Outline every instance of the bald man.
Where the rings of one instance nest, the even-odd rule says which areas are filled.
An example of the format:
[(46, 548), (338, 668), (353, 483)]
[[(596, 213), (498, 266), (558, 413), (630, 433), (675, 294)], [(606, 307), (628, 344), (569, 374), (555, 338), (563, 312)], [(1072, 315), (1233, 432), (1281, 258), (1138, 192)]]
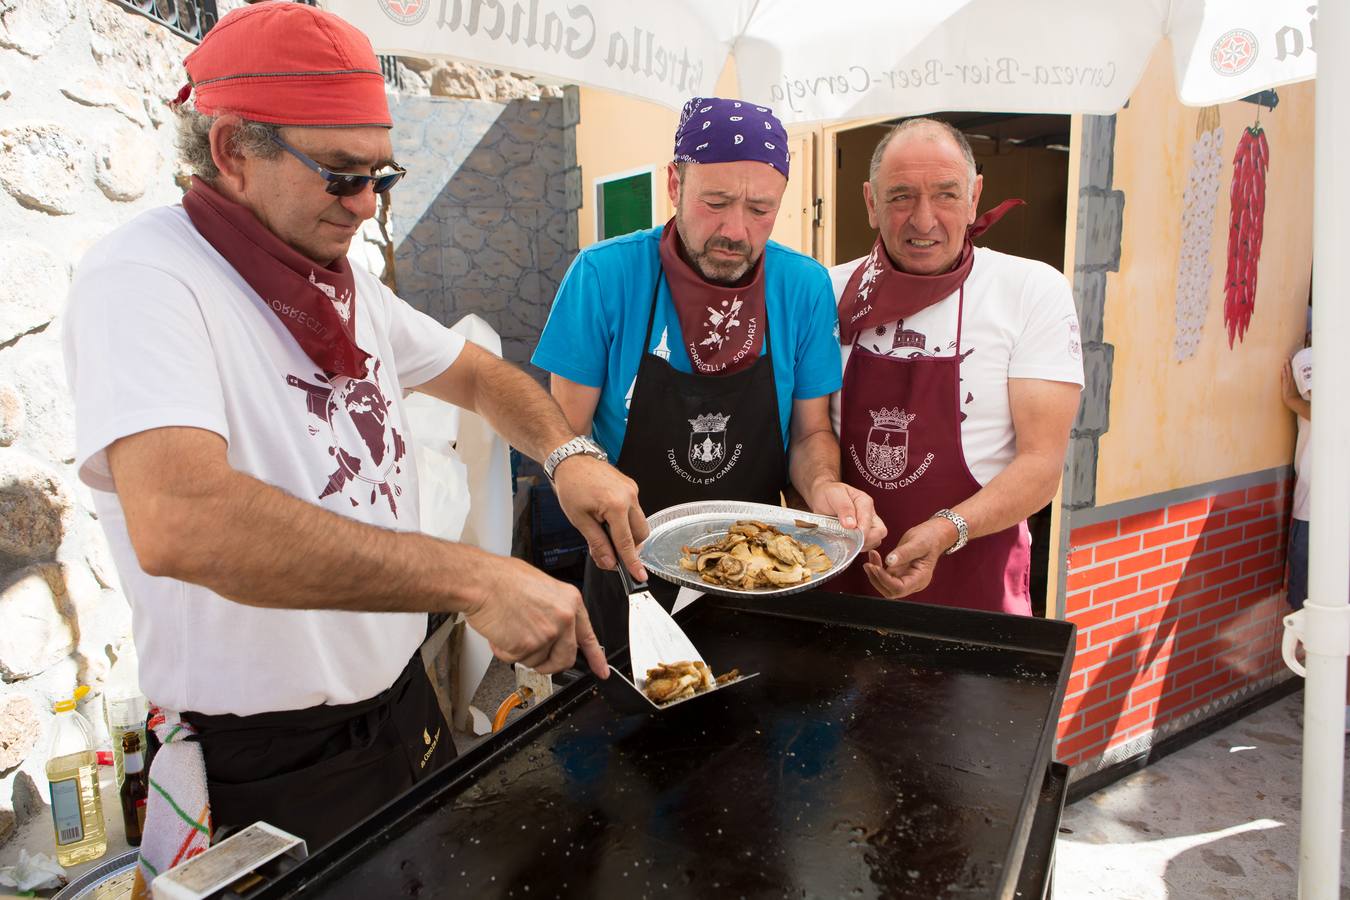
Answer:
[(896, 543), (859, 559), (830, 589), (1026, 615), (1030, 613), (1028, 517), (1055, 495), (1083, 378), (1078, 325), (1071, 292), (1063, 274), (1042, 263), (975, 247), (971, 240), (1019, 201), (1008, 201), (976, 219), (983, 184), (965, 136), (944, 122), (918, 118), (897, 125), (877, 144), (864, 190), (870, 225), (879, 232), (871, 254), (830, 271), (838, 300), (843, 383), (831, 406), (841, 446), (843, 481), (868, 493)]

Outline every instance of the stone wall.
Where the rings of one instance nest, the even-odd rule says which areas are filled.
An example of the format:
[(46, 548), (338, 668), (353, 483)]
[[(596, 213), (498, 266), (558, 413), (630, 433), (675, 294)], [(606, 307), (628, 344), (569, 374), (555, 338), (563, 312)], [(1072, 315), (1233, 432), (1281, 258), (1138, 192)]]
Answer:
[(69, 696), (78, 681), (94, 688), (83, 712), (101, 727), (101, 689), (113, 661), (130, 648), (130, 611), (118, 585), (87, 489), (76, 478), (73, 422), (60, 345), (61, 311), (73, 269), (85, 249), (140, 211), (178, 200), (171, 114), (164, 104), (182, 86), (181, 59), (192, 46), (156, 23), (103, 0), (0, 0), (0, 845), (28, 817), (46, 814), (45, 733), (54, 701)]
[[(179, 201), (185, 177), (175, 159), (173, 114), (164, 105), (183, 84), (181, 60), (194, 46), (159, 24), (105, 0), (0, 0), (0, 848), (25, 820), (46, 814), (45, 744), (51, 706), (82, 682), (93, 689), (81, 710), (102, 731), (102, 689), (114, 661), (131, 653), (131, 619), (87, 490), (76, 478), (73, 418), (60, 347), (61, 315), (72, 272), (85, 250), (141, 211)], [(447, 321), (478, 310), (507, 335), (511, 358), (526, 357), (563, 268), (576, 248), (575, 213), (564, 222), (548, 210), (577, 208), (558, 199), (566, 194), (570, 153), (563, 141), (563, 93), (515, 76), (471, 66), (402, 59), (397, 68), (406, 100), (394, 107), (400, 157), (407, 157), (424, 200), (400, 186), (386, 236), (372, 223), (357, 254), (378, 274), (383, 273), (388, 241), (399, 240), (415, 299)], [(425, 235), (434, 226), (449, 246), (479, 247), (467, 264), (455, 258), (456, 297), (436, 280), (445, 272), (439, 264), (412, 268), (413, 262), (442, 252), (430, 239), (416, 252), (410, 233)], [(521, 293), (531, 298), (525, 311), (507, 311), (504, 301)], [(217, 0), (221, 15), (244, 0)], [(500, 160), (480, 172), (483, 160)]]
[(502, 335), (505, 357), (526, 364), (536, 344), (558, 286), (578, 247), (576, 210), (580, 207), (580, 170), (576, 167), (574, 131), (578, 108), (575, 88), (560, 97), (490, 101), (448, 101), (433, 97), (401, 96), (395, 110), (394, 144), (397, 157), (410, 172), (393, 194), (393, 226), (398, 294), (413, 305), (449, 325), (471, 311), (479, 314)]

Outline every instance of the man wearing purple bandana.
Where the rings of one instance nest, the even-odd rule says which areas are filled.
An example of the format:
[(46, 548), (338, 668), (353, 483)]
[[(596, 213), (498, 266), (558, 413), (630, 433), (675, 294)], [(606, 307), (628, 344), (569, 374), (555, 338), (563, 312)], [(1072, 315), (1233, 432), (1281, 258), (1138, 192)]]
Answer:
[[(838, 444), (830, 425), (828, 399), (841, 383), (833, 298), (827, 272), (815, 261), (769, 240), (787, 183), (790, 162), (785, 130), (769, 108), (738, 100), (694, 97), (683, 108), (666, 179), (675, 216), (663, 226), (594, 244), (577, 256), (561, 286), (532, 362), (552, 373), (552, 391), (577, 434), (589, 434), (639, 487), (639, 503), (648, 513), (695, 500), (742, 500), (777, 504), (790, 484), (814, 511), (838, 516), (846, 526), (865, 528), (869, 547), (877, 545), (885, 533), (865, 492), (840, 482)], [(600, 641), (611, 649), (627, 644), (627, 605), (617, 576), (588, 564), (583, 593)], [(676, 596), (673, 586), (653, 583), (653, 593), (669, 607)]]

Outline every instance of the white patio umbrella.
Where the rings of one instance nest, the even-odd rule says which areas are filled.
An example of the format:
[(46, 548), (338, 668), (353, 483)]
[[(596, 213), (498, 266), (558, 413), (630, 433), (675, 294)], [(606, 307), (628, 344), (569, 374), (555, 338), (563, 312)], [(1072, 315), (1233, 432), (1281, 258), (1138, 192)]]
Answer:
[(452, 58), (608, 89), (679, 108), (688, 97), (711, 91), (729, 55), (735, 56), (741, 98), (771, 105), (786, 124), (949, 110), (1112, 114), (1124, 105), (1159, 41), (1166, 38), (1172, 47), (1180, 98), (1187, 105), (1211, 105), (1314, 76), (1314, 8), (1305, 0), (896, 0), (682, 0), (678, 3), (632, 0), (327, 0), (326, 6), (361, 27), (381, 52)]
[(1350, 633), (1350, 573), (1347, 569), (1350, 524), (1350, 420), (1331, 405), (1350, 378), (1350, 359), (1335, 336), (1350, 336), (1350, 309), (1341, 296), (1350, 281), (1349, 177), (1334, 165), (1335, 153), (1350, 145), (1350, 13), (1342, 3), (1314, 4), (1305, 0), (805, 0), (325, 0), (325, 5), (366, 31), (379, 52), (457, 59), (615, 91), (678, 108), (691, 96), (711, 92), (730, 55), (735, 59), (740, 98), (772, 106), (787, 124), (951, 110), (1111, 114), (1123, 107), (1159, 42), (1169, 42), (1180, 102), (1194, 106), (1214, 105), (1317, 75), (1314, 235), (1317, 392), (1311, 441), (1315, 450), (1309, 603), (1286, 621), (1290, 634), (1304, 640), (1307, 651), (1300, 893), (1303, 898), (1335, 898), (1339, 889), (1343, 767), (1342, 708)]

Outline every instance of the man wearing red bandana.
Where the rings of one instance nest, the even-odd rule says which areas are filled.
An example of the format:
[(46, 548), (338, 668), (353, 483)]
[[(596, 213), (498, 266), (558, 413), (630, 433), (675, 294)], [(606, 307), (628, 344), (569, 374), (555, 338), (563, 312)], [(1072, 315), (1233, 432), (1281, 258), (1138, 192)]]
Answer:
[[(639, 486), (641, 505), (650, 512), (701, 499), (776, 503), (791, 483), (814, 511), (838, 516), (846, 527), (865, 528), (869, 547), (885, 536), (865, 493), (840, 481), (837, 443), (829, 421), (829, 395), (838, 389), (840, 373), (828, 274), (817, 262), (768, 240), (787, 184), (789, 157), (785, 129), (768, 108), (728, 98), (693, 98), (684, 106), (666, 179), (675, 216), (664, 225), (589, 246), (573, 262), (560, 288), (532, 362), (552, 373), (552, 390), (576, 431), (590, 434)], [(588, 564), (584, 589), (587, 606), (602, 642), (611, 647), (627, 644), (627, 603), (617, 576)], [(669, 608), (677, 593), (671, 585), (654, 584), (653, 594)]]
[(976, 219), (982, 184), (967, 139), (949, 124), (916, 118), (894, 127), (876, 147), (864, 193), (870, 224), (880, 232), (871, 254), (831, 270), (837, 297), (844, 385), (832, 404), (845, 481), (869, 493), (896, 542), (884, 555), (872, 550), (828, 587), (833, 590), (1020, 614), (1030, 614), (1028, 516), (1053, 499), (1061, 477), (1066, 446), (1083, 381), (1078, 325), (1071, 292), (1063, 275), (1045, 264), (973, 246), (971, 240), (1021, 201), (1008, 201)]
[[(195, 176), (182, 205), (148, 211), (88, 252), (74, 280), (63, 339), (75, 399), (80, 476), (91, 488), (133, 611), (142, 689), (176, 724), (165, 739), (193, 733), (209, 788), (209, 813), (182, 809), (203, 833), (265, 820), (321, 846), (454, 756), (454, 747), (417, 654), (431, 612), (463, 612), (500, 658), (551, 673), (572, 666), (580, 653), (601, 678), (609, 671), (577, 591), (520, 561), (419, 534), (418, 481), (401, 398), (413, 389), (482, 414), (513, 445), (541, 461), (552, 454), (558, 498), (571, 521), (599, 545), (607, 523), (623, 565), (645, 578), (634, 548), (647, 532), (633, 482), (597, 457), (557, 451), (577, 439), (559, 406), (531, 378), (414, 310), (345, 257), (356, 232), (403, 173), (392, 157), (391, 120), (379, 66), (368, 39), (342, 19), (307, 5), (265, 1), (222, 17), (186, 61), (189, 84), (179, 96), (180, 147)], [(185, 798), (201, 763), (161, 773), (160, 757), (180, 757), (166, 744), (151, 775)]]

